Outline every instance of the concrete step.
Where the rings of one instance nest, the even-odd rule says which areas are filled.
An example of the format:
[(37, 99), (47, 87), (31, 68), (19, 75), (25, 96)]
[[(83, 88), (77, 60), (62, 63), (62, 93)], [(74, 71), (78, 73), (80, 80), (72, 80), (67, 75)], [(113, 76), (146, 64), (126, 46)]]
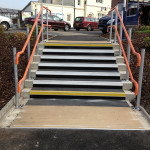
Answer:
[(94, 106), (99, 107), (97, 106), (101, 107), (105, 106), (106, 107), (129, 107), (129, 106), (125, 100), (120, 100), (104, 99), (83, 99), (85, 98), (81, 99), (66, 99), (56, 98), (55, 100), (53, 99), (38, 99), (30, 98), (27, 104), (27, 105), (34, 106), (50, 106), (48, 105), (53, 106)]
[(36, 73), (36, 77), (43, 78), (47, 78), (47, 77), (51, 78), (55, 77), (53, 78), (85, 78), (83, 79), (87, 78), (86, 79), (88, 78), (93, 79), (91, 78), (96, 79), (120, 79), (120, 73), (118, 72), (99, 72), (91, 71), (93, 72), (86, 71), (88, 72), (84, 71), (85, 72), (81, 71), (37, 71)]
[(41, 61), (53, 61), (57, 62), (55, 61), (71, 62), (107, 62), (116, 63), (116, 57), (114, 56), (85, 56), (75, 55), (77, 56), (71, 55), (66, 55), (68, 56), (62, 55), (42, 55), (41, 57)]
[(85, 87), (83, 88), (88, 87), (86, 88), (91, 87), (95, 88), (98, 87), (96, 88), (104, 87), (102, 88), (107, 88), (122, 89), (123, 85), (123, 83), (121, 82), (101, 81), (97, 82), (99, 81), (75, 81), (67, 80), (69, 81), (65, 80), (66, 81), (60, 80), (34, 80), (33, 83), (33, 87), (71, 87), (69, 86), (74, 87)]
[(66, 55), (73, 55), (71, 54), (76, 55), (85, 55), (83, 56), (88, 55), (92, 56), (95, 55), (110, 56), (114, 56), (114, 50), (103, 50), (99, 49), (101, 50), (86, 49), (44, 49), (43, 51), (43, 55), (54, 55), (58, 54), (61, 55), (59, 54)]
[[(51, 63), (45, 62), (45, 63), (40, 62), (38, 66), (39, 66), (39, 69), (71, 69), (71, 70), (75, 69), (79, 70), (77, 69), (82, 70), (80, 69), (85, 70), (85, 69), (88, 70), (101, 70), (99, 69), (108, 70), (118, 70), (118, 64), (108, 64), (92, 63), (93, 64), (89, 63), (63, 63), (65, 62), (61, 63)], [(125, 71), (126, 67), (125, 69), (124, 66), (121, 64), (119, 64), (120, 66), (120, 71)], [(33, 64), (33, 69), (35, 66), (35, 64)], [(38, 68), (37, 65), (36, 68)]]

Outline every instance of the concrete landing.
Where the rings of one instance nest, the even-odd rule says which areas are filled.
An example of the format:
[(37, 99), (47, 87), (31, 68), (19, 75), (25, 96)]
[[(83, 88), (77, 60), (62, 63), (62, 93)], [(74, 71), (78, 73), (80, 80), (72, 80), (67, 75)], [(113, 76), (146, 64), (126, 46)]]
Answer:
[(144, 128), (138, 119), (135, 113), (128, 107), (95, 107), (89, 106), (91, 107), (85, 106), (32, 106), (26, 105), (19, 115), (17, 117), (13, 123), (12, 122), (11, 128), (56, 128), (61, 129), (59, 128), (78, 129), (144, 129)]

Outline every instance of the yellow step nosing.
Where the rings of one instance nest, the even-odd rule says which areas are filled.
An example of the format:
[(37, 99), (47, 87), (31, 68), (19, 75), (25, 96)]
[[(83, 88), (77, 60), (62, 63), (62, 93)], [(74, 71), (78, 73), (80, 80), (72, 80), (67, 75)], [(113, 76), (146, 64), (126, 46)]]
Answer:
[(126, 97), (126, 94), (123, 92), (96, 92), (80, 91), (45, 91), (35, 90), (31, 90), (30, 93), (32, 95), (67, 95), (82, 96), (107, 96), (122, 97)]
[(81, 46), (94, 47), (92, 46), (99, 47), (113, 47), (113, 44), (65, 44), (51, 43), (46, 43), (43, 45), (48, 46)]

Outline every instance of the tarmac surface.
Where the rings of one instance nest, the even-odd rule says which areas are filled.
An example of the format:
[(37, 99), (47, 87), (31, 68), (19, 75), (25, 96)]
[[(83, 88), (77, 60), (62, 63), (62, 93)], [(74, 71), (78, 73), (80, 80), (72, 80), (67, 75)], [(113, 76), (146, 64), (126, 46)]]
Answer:
[(150, 148), (150, 131), (131, 131), (99, 130), (66, 130), (40, 129), (1, 129), (0, 132), (0, 149), (3, 150), (149, 150)]

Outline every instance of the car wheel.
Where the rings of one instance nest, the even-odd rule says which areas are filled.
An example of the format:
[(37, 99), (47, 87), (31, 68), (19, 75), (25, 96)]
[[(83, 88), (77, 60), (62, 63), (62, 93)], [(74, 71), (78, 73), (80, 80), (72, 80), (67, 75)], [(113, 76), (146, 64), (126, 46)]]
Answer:
[(58, 31), (58, 29), (54, 29), (54, 31)]
[(4, 29), (6, 32), (9, 28), (9, 24), (7, 22), (3, 22), (1, 23), (4, 28)]
[(68, 31), (70, 29), (69, 25), (65, 25), (64, 27), (64, 31)]
[(103, 34), (107, 34), (108, 33), (107, 29), (103, 29), (102, 32)]
[(89, 25), (88, 24), (87, 31), (92, 31), (92, 27), (93, 26)]
[(79, 31), (81, 29), (76, 28), (76, 31)]

